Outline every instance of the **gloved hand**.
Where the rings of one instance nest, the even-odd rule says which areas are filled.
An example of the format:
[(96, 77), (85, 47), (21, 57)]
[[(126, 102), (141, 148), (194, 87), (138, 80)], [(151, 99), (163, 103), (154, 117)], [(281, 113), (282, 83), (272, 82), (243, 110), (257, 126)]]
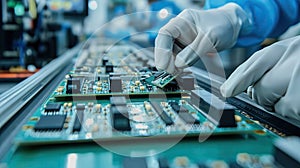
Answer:
[(300, 59), (299, 55), (300, 51), (300, 36), (298, 36), (293, 38), (278, 42), (257, 52), (235, 70), (229, 78), (221, 87), (220, 90), (224, 97), (230, 97), (238, 94), (247, 89), (248, 86), (253, 85), (253, 89), (252, 98), (258, 103), (270, 111), (274, 111), (284, 116), (286, 116), (300, 120), (300, 102), (299, 104), (300, 96)]
[[(191, 65), (197, 61), (199, 57), (209, 55), (218, 51), (232, 47), (236, 42), (239, 34), (242, 28), (250, 25), (251, 21), (241, 7), (234, 3), (229, 3), (222, 7), (205, 11), (187, 9), (182, 12), (176, 17), (170, 20), (165, 26), (161, 28), (155, 42), (155, 64), (158, 69), (165, 70), (171, 74), (175, 73), (179, 69), (181, 69)], [(177, 46), (175, 40), (185, 47), (183, 50), (181, 46)]]

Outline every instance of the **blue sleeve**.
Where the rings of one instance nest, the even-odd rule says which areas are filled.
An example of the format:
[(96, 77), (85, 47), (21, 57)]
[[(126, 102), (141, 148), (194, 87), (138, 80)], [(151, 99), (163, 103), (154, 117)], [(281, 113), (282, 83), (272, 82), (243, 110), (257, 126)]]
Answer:
[(295, 24), (299, 22), (300, 18), (299, 8), (300, 6), (300, 0), (206, 0), (205, 9), (217, 8), (229, 2), (234, 2), (241, 6), (251, 19), (253, 23), (251, 28), (243, 27), (238, 39), (236, 46), (248, 46), (258, 44), (262, 42), (265, 38), (270, 37), (277, 37), (286, 31), (290, 26)]

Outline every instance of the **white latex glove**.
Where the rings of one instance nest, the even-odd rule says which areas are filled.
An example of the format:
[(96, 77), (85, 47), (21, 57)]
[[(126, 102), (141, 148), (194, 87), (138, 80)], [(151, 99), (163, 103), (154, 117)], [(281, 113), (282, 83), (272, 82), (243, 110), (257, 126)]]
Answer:
[[(165, 70), (171, 74), (175, 73), (179, 69), (181, 69), (191, 65), (197, 61), (199, 57), (209, 55), (218, 51), (232, 47), (236, 42), (239, 34), (243, 26), (250, 25), (250, 20), (241, 7), (234, 3), (229, 3), (222, 7), (205, 11), (199, 10), (187, 9), (182, 12), (176, 17), (169, 21), (165, 26), (161, 28), (155, 42), (155, 64), (158, 69)], [(183, 50), (175, 44), (175, 40), (177, 41), (185, 47)], [(174, 54), (179, 53), (175, 56)]]
[(278, 42), (257, 52), (235, 70), (229, 78), (221, 87), (220, 90), (224, 97), (230, 97), (238, 94), (247, 89), (248, 86), (253, 85), (253, 89), (252, 98), (258, 103), (270, 111), (274, 111), (279, 114), (300, 120), (300, 59), (299, 55), (300, 51), (300, 36), (298, 36), (293, 38)]

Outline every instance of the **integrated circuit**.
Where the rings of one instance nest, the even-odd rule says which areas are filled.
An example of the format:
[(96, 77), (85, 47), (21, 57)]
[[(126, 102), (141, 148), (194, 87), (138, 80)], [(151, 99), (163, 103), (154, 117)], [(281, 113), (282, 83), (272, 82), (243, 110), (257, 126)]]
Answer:
[(42, 115), (37, 123), (35, 124), (34, 129), (36, 131), (61, 131), (63, 128), (66, 117), (66, 115)]
[(193, 104), (200, 109), (202, 113), (208, 117), (211, 121), (219, 127), (235, 127), (237, 126), (234, 115), (235, 115), (235, 107), (228, 104), (227, 104), (214, 95), (204, 90), (193, 90), (191, 94), (191, 100), (192, 104)]
[(174, 124), (174, 123), (170, 116), (169, 117), (167, 113), (166, 115), (166, 113), (159, 104), (160, 103), (152, 101), (150, 102), (153, 108), (154, 108), (158, 115), (159, 115), (166, 125), (170, 125)]
[(56, 112), (60, 110), (61, 106), (61, 104), (59, 103), (50, 103), (45, 105), (47, 106), (44, 108), (45, 113), (46, 112)]
[(77, 110), (76, 116), (75, 119), (73, 126), (73, 132), (79, 132), (81, 130), (83, 118), (84, 118), (84, 111), (80, 110)]
[(129, 117), (128, 110), (126, 106), (111, 106), (110, 111), (110, 112), (112, 116), (112, 125), (115, 130), (122, 131), (130, 131), (131, 129)]
[(66, 93), (69, 94), (76, 94), (80, 93), (81, 89), (81, 80), (77, 78), (71, 78), (67, 80), (66, 89)]

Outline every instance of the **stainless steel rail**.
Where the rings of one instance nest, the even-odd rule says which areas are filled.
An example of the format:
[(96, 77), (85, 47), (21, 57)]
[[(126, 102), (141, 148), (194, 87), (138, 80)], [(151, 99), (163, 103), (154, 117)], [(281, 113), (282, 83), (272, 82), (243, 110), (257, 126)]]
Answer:
[(51, 80), (69, 63), (71, 63), (72, 59), (79, 51), (81, 47), (81, 43), (75, 47), (69, 50), (65, 53), (48, 64), (39, 71), (30, 77), (21, 82), (9, 90), (1, 94), (0, 101), (0, 128), (13, 116), (33, 97)]

